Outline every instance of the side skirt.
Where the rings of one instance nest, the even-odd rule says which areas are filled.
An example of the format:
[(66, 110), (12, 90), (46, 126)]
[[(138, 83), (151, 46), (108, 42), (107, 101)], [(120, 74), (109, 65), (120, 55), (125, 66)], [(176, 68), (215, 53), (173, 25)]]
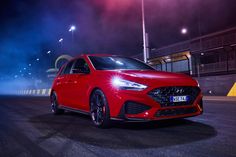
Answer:
[(63, 109), (68, 111), (80, 113), (81, 114), (90, 115), (90, 112), (85, 111), (81, 110), (68, 107), (62, 105), (58, 106), (61, 108), (59, 109)]

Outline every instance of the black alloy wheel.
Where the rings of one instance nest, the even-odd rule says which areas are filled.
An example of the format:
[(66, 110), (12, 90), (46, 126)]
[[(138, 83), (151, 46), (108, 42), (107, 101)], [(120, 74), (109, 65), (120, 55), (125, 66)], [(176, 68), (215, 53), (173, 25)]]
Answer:
[(109, 127), (111, 122), (110, 121), (110, 113), (108, 103), (106, 98), (104, 94), (100, 89), (96, 89), (92, 94), (90, 100), (90, 111), (92, 120), (95, 125), (96, 126), (100, 128), (107, 128)]

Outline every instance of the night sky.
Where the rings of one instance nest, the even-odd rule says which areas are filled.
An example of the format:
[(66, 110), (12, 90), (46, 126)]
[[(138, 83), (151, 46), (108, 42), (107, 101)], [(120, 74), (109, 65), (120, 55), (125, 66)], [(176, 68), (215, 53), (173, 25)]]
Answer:
[[(1, 0), (0, 5), (0, 77), (2, 83), (7, 80), (15, 79), (19, 80), (21, 75), (23, 77), (30, 72), (35, 77), (49, 68), (53, 65), (53, 60), (61, 54), (68, 54), (75, 56), (81, 53), (105, 53), (130, 55), (134, 55), (142, 52), (142, 36), (141, 13), (141, 0)], [(236, 4), (235, 0), (145, 0), (146, 18), (146, 25), (150, 38), (151, 48), (157, 48), (194, 37), (199, 36), (199, 25), (202, 35), (236, 26)], [(74, 39), (72, 42), (72, 35), (68, 30), (71, 24), (76, 25), (76, 30), (74, 33)], [(182, 35), (179, 30), (183, 27), (188, 28), (189, 32), (187, 35)], [(57, 42), (60, 38), (65, 39), (62, 46)], [(52, 52), (50, 55), (45, 53), (50, 50)], [(35, 58), (41, 58), (38, 63)], [(32, 63), (32, 67), (27, 66)], [(17, 79), (13, 77), (17, 75)], [(23, 68), (26, 68), (25, 73)]]

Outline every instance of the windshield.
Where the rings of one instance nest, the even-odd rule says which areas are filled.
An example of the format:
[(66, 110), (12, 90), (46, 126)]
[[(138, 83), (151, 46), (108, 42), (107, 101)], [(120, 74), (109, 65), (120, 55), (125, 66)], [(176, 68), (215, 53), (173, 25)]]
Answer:
[(114, 70), (118, 69), (133, 70), (156, 70), (151, 67), (143, 63), (142, 62), (135, 59), (130, 58), (126, 57), (119, 57), (117, 56), (105, 57), (91, 56), (89, 57), (96, 70)]

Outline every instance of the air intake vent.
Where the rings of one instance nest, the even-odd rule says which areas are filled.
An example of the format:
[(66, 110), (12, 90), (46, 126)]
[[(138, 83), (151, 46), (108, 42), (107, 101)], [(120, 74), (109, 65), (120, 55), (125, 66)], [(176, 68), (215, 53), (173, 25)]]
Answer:
[(130, 101), (128, 102), (126, 102), (125, 105), (125, 114), (138, 114), (150, 109), (151, 107), (146, 105)]
[(156, 117), (169, 116), (175, 116), (180, 115), (189, 114), (197, 112), (196, 108), (177, 108), (175, 109), (169, 109), (161, 110), (156, 113)]

